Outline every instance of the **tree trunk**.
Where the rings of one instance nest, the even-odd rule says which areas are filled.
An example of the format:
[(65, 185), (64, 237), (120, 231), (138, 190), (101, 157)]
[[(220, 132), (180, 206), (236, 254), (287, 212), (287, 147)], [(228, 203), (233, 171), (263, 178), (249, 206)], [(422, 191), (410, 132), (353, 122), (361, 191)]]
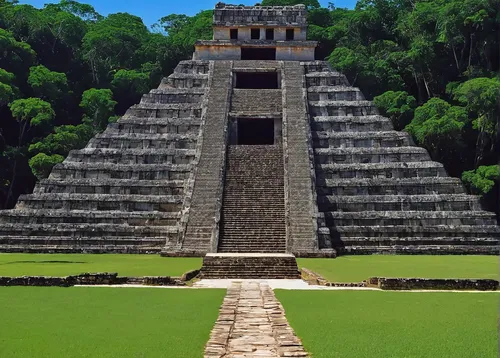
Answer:
[(418, 103), (421, 104), (423, 103), (423, 93), (421, 84), (419, 81), (417, 74), (415, 70), (412, 70), (414, 77), (415, 82), (417, 86), (418, 92)]
[(425, 77), (425, 75), (422, 70), (422, 76), (426, 90), (427, 91), (428, 99), (430, 99), (432, 97), (432, 93), (431, 92), (427, 81)]
[[(14, 164), (10, 183), (6, 198), (4, 207), (7, 208), (11, 197), (12, 197), (13, 188), (17, 178), (17, 170), (18, 158), (18, 154), (16, 154), (16, 157), (14, 161)], [(20, 125), (20, 131), (18, 141), (18, 148), (21, 148), (22, 143), (26, 129), (28, 121), (26, 120), (21, 124)]]
[(461, 72), (460, 67), (459, 60), (458, 60), (455, 48), (455, 47), (453, 44), (451, 45), (455, 61), (456, 66), (457, 68), (458, 74), (459, 76)]
[(472, 56), (473, 40), (473, 34), (471, 34), (470, 37), (469, 51), (468, 68), (470, 68), (471, 64)]

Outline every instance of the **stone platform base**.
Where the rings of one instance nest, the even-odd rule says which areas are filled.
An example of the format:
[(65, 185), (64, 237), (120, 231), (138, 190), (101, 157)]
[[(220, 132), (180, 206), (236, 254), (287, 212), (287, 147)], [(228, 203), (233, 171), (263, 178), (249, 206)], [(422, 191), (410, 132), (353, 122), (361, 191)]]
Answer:
[(202, 278), (215, 279), (296, 279), (300, 278), (300, 273), (297, 265), (295, 256), (290, 254), (250, 253), (209, 253), (204, 257), (202, 269), (200, 274)]

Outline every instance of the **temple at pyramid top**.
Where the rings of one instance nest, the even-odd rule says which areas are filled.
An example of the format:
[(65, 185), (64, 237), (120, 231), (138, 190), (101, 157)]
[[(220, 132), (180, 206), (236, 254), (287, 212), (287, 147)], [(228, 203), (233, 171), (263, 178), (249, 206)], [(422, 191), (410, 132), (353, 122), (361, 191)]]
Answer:
[(200, 40), (195, 45), (194, 60), (273, 60), (296, 61), (310, 61), (314, 60), (315, 49), (317, 45), (317, 41), (307, 41), (307, 8), (303, 5), (270, 7), (262, 6), (252, 6), (230, 5), (218, 3), (214, 11), (213, 26), (213, 40)]

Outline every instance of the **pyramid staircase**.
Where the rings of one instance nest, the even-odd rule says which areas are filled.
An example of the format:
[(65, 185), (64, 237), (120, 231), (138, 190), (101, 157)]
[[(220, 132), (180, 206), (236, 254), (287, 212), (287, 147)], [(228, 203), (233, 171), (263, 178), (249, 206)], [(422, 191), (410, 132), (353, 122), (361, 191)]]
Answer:
[(286, 253), (285, 209), (283, 159), (283, 152), (281, 147), (276, 145), (235, 145), (228, 147), (227, 165), (223, 200), (221, 230), (220, 232), (218, 252), (225, 253)]
[(433, 161), (424, 148), (416, 147), (408, 133), (395, 131), (389, 119), (379, 115), (372, 102), (366, 101), (359, 89), (350, 86), (344, 75), (332, 70), (327, 62), (305, 62), (306, 77), (315, 166), (317, 199), (319, 212), (318, 223), (319, 248), (334, 248), (340, 253), (363, 254), (382, 253), (431, 254), (499, 254), (500, 231), (493, 213), (482, 211), (477, 197), (466, 194), (460, 180), (449, 177), (441, 164)]

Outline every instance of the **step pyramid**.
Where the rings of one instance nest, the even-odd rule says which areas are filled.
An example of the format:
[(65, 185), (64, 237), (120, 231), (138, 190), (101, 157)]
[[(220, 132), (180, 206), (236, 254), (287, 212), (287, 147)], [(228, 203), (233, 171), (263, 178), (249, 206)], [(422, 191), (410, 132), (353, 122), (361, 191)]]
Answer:
[[(71, 152), (64, 162), (54, 167), (49, 177), (37, 184), (33, 194), (20, 196), (15, 209), (0, 211), (0, 252), (160, 253), (172, 256), (202, 256), (208, 253), (224, 253), (219, 262), (231, 262), (230, 253), (333, 257), (338, 254), (499, 254), (500, 230), (494, 214), (482, 210), (478, 197), (466, 194), (460, 180), (448, 176), (442, 164), (432, 161), (427, 151), (416, 146), (408, 133), (395, 131), (389, 119), (380, 115), (372, 102), (366, 100), (359, 89), (351, 86), (344, 75), (334, 70), (325, 61), (313, 61), (316, 42), (307, 40), (307, 8), (303, 5), (274, 7), (229, 5), (218, 3), (214, 11), (214, 39), (196, 42), (193, 60), (180, 62), (173, 73), (102, 133), (92, 138), (85, 148)], [(238, 123), (252, 120), (267, 121), (274, 129), (265, 136), (273, 139), (273, 144), (239, 143)], [(252, 81), (251, 85), (237, 85), (242, 78)]]

